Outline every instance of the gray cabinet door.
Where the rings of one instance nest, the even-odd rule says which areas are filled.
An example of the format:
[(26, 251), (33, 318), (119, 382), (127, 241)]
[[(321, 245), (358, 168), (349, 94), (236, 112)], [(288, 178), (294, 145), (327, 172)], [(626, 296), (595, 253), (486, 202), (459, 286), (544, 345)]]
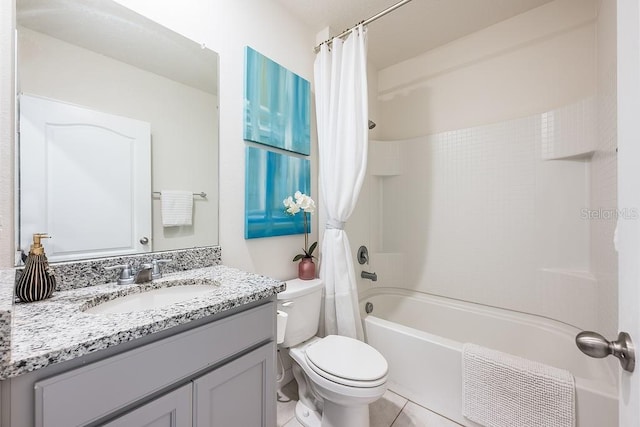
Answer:
[(275, 377), (275, 344), (271, 342), (199, 378), (194, 381), (194, 427), (275, 427), (276, 421)]
[(105, 427), (192, 427), (192, 402), (191, 398), (192, 386), (190, 383), (182, 387), (159, 397), (110, 422), (102, 425)]

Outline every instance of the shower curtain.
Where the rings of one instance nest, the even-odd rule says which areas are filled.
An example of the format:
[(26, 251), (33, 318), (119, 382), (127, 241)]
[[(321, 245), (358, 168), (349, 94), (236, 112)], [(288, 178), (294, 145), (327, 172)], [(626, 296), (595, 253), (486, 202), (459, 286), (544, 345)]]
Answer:
[(324, 333), (342, 335), (363, 340), (363, 332), (359, 314), (356, 281), (351, 249), (344, 225), (354, 210), (366, 172), (368, 145), (368, 110), (366, 64), (366, 29), (360, 24), (346, 40), (334, 39), (330, 50), (326, 43), (322, 45), (314, 64), (314, 71), (319, 151), (320, 188), (328, 220), (326, 226), (321, 248), (322, 257), (319, 274), (325, 285), (324, 310)]

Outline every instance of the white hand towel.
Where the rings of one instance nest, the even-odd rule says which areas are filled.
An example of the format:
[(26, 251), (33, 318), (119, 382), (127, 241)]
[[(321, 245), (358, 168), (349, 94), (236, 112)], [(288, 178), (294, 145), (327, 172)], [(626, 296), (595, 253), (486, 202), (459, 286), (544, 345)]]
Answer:
[(193, 207), (193, 193), (185, 191), (163, 191), (161, 193), (161, 211), (163, 226), (166, 227), (192, 225)]

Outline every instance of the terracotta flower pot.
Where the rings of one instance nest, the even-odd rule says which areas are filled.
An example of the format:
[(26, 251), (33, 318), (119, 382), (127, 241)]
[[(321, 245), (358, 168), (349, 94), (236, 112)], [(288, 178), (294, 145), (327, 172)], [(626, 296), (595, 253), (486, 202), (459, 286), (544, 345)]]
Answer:
[(302, 258), (299, 264), (298, 269), (298, 277), (302, 280), (311, 280), (315, 278), (315, 264), (312, 258)]

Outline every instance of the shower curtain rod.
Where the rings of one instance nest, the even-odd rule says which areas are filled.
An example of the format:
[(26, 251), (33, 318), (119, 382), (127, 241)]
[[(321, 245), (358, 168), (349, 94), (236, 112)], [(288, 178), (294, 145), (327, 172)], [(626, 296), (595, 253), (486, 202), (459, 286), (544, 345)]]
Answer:
[(337, 38), (341, 38), (345, 36), (351, 32), (360, 25), (366, 25), (370, 23), (375, 21), (385, 15), (410, 2), (411, 0), (402, 0), (367, 19), (360, 22), (354, 26), (344, 31), (338, 35), (321, 43), (314, 48), (314, 52), (317, 53), (319, 52), (320, 48), (323, 44), (331, 44), (333, 39)]

